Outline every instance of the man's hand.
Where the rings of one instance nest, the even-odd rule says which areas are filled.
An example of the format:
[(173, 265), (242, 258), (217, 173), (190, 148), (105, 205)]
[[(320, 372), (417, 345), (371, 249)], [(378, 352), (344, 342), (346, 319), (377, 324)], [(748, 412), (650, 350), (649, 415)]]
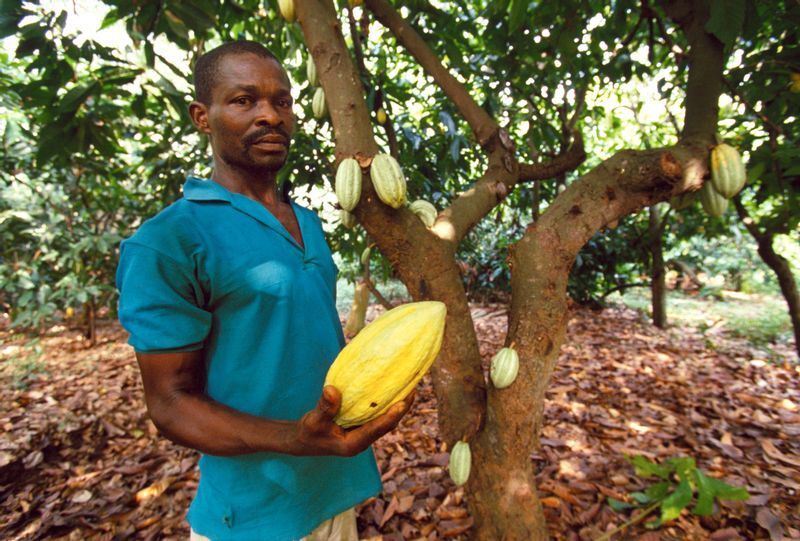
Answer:
[(394, 428), (413, 403), (414, 393), (392, 407), (383, 415), (363, 425), (350, 429), (344, 429), (333, 421), (341, 405), (341, 393), (336, 387), (329, 385), (324, 387), (321, 397), (316, 407), (301, 418), (296, 425), (295, 443), (297, 447), (293, 454), (302, 455), (325, 455), (354, 456), (365, 450), (375, 441)]

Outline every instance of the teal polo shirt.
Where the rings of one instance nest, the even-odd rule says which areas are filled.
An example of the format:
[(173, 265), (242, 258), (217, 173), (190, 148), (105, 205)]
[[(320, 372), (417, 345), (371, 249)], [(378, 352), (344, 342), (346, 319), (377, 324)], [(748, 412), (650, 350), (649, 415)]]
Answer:
[[(245, 413), (277, 420), (296, 420), (316, 406), (328, 368), (345, 343), (335, 303), (336, 269), (317, 214), (292, 202), (304, 243), (302, 248), (265, 207), (212, 181), (189, 177), (184, 186), (184, 197), (144, 223), (133, 236), (122, 242), (116, 283), (120, 293), (119, 319), (130, 335), (129, 343), (140, 353), (203, 350), (207, 367), (207, 394), (215, 400)], [(371, 448), (356, 457), (297, 457), (274, 453), (258, 453), (233, 457), (201, 456), (199, 485), (187, 516), (194, 531), (215, 540), (287, 541), (302, 538), (322, 522), (381, 491), (380, 477)]]

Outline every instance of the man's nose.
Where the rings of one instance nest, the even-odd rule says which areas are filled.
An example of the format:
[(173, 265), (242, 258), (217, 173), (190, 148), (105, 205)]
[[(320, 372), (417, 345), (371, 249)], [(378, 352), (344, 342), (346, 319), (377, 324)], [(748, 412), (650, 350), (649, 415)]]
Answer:
[(266, 100), (260, 100), (258, 103), (256, 121), (257, 125), (265, 125), (276, 126), (280, 124), (282, 120), (280, 115), (274, 106)]

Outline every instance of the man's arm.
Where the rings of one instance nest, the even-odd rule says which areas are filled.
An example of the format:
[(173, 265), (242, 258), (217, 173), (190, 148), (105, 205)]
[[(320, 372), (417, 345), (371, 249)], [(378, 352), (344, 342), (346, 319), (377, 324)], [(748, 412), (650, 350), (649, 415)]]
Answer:
[(270, 420), (242, 413), (210, 399), (204, 392), (205, 370), (202, 350), (190, 352), (153, 354), (137, 352), (136, 356), (141, 370), (147, 406), (151, 419), (164, 436), (177, 443), (211, 455), (229, 456), (259, 452), (275, 452), (293, 455), (324, 455), (353, 456), (366, 449), (369, 445), (396, 426), (413, 401), (412, 396), (397, 404), (382, 416), (360, 427), (346, 431), (332, 421), (341, 404), (341, 395), (335, 387), (326, 386), (316, 407), (297, 421)]

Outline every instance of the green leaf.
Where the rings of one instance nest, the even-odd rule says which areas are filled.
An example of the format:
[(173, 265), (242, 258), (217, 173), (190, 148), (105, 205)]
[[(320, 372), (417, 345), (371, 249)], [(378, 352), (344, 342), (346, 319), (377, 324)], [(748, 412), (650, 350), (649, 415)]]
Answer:
[(19, 23), (25, 15), (22, 9), (22, 2), (19, 0), (0, 0), (0, 39), (7, 37), (17, 32)]
[(641, 492), (634, 492), (629, 494), (630, 497), (638, 503), (642, 504), (646, 504), (651, 502), (650, 498), (645, 493)]
[(607, 497), (608, 504), (614, 511), (619, 512), (624, 511), (630, 509), (636, 508), (636, 506), (616, 499), (611, 497)]
[(671, 484), (667, 481), (663, 481), (652, 485), (645, 490), (645, 494), (648, 498), (648, 502), (658, 501), (664, 498), (668, 495)]
[(519, 28), (525, 21), (527, 14), (528, 0), (511, 0), (508, 11), (508, 32), (510, 36), (519, 29)]
[(652, 476), (655, 476), (668, 481), (670, 475), (675, 469), (656, 464), (642, 455), (631, 456), (626, 457), (629, 462), (634, 466), (636, 474), (641, 477), (648, 478)]
[(712, 0), (710, 17), (705, 27), (708, 32), (714, 35), (724, 44), (729, 47), (732, 46), (736, 39), (742, 32), (745, 16), (745, 9), (746, 5), (745, 0)]
[(661, 506), (661, 514), (660, 519), (663, 524), (678, 517), (682, 511), (691, 501), (693, 493), (691, 486), (688, 480), (684, 479), (680, 483), (674, 492), (662, 501)]
[(720, 500), (726, 500), (743, 501), (750, 498), (749, 492), (745, 488), (732, 486), (718, 479), (712, 478), (707, 478), (710, 485), (713, 488), (716, 498)]
[(702, 471), (698, 470), (695, 470), (695, 478), (697, 487), (698, 495), (697, 503), (692, 511), (695, 515), (702, 516), (710, 516), (713, 512), (713, 506), (715, 491), (708, 477), (704, 475)]

